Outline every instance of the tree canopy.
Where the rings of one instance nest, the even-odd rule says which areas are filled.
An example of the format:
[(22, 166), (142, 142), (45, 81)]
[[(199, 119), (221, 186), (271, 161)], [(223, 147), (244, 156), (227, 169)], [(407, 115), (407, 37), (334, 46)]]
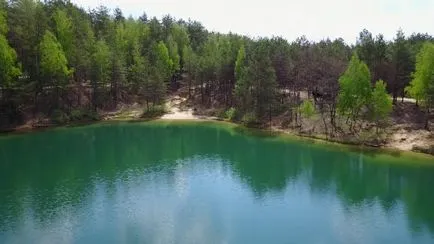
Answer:
[(409, 94), (417, 99), (428, 113), (432, 103), (432, 66), (434, 38), (427, 33), (414, 33), (407, 35), (400, 29), (393, 40), (387, 41), (382, 34), (374, 35), (366, 29), (361, 31), (355, 45), (350, 45), (341, 39), (326, 39), (315, 42), (302, 36), (294, 40), (287, 40), (281, 37), (263, 38), (253, 38), (232, 33), (225, 34), (209, 31), (199, 21), (178, 19), (166, 14), (161, 20), (143, 13), (139, 18), (127, 17), (119, 8), (111, 9), (104, 6), (86, 10), (68, 1), (2, 0), (0, 6), (0, 87), (9, 91), (0, 93), (0, 104), (12, 109), (8, 115), (18, 117), (47, 116), (62, 113), (67, 117), (76, 110), (95, 110), (114, 109), (120, 105), (137, 103), (150, 108), (163, 102), (170, 93), (187, 94), (189, 104), (217, 114), (225, 114), (229, 109), (234, 117), (265, 123), (275, 116), (292, 124), (299, 124), (300, 106), (309, 100), (309, 106), (321, 115), (325, 127), (337, 128), (340, 116), (353, 122), (368, 118), (368, 111), (374, 117), (382, 119), (389, 107), (387, 96), (391, 94), (396, 104), (399, 97)]

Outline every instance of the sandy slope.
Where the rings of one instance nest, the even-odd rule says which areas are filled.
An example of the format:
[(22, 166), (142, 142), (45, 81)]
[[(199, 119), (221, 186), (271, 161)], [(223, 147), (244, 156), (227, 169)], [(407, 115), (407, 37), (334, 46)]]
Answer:
[(413, 130), (409, 131), (404, 129), (397, 129), (392, 135), (388, 142), (385, 146), (389, 148), (399, 149), (405, 151), (411, 151), (414, 147), (425, 148), (429, 148), (434, 146), (433, 133), (429, 131), (425, 130)]
[(186, 99), (187, 98), (182, 98), (178, 96), (174, 96), (167, 101), (166, 106), (169, 112), (161, 117), (161, 119), (176, 120), (196, 119), (200, 118), (194, 115), (193, 114), (193, 110), (190, 108), (181, 108), (181, 103), (185, 101)]

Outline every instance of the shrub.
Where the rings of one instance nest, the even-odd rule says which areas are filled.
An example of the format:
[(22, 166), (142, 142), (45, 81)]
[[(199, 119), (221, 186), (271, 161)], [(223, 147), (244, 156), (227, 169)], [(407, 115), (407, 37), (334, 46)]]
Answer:
[(225, 118), (231, 121), (235, 121), (237, 116), (237, 110), (233, 107), (229, 108), (225, 113)]
[(312, 117), (315, 113), (315, 106), (312, 101), (313, 100), (309, 100), (311, 99), (303, 101), (299, 108), (301, 113), (302, 114), (307, 118), (308, 118)]
[(64, 124), (68, 122), (69, 120), (69, 118), (66, 113), (59, 109), (57, 109), (53, 111), (51, 115), (51, 121), (56, 124)]
[(291, 118), (285, 117), (282, 121), (281, 123), (281, 127), (284, 128), (289, 128), (289, 126), (290, 126), (292, 122)]
[(69, 119), (71, 120), (69, 121), (94, 121), (99, 120), (99, 116), (95, 111), (88, 109), (75, 109), (71, 111)]
[(148, 107), (150, 108), (145, 109), (141, 117), (144, 118), (153, 118), (161, 116), (165, 114), (166, 113), (166, 109), (164, 105), (156, 105), (152, 106)]
[(245, 116), (242, 117), (242, 121), (245, 126), (250, 127), (256, 127), (260, 124), (259, 123), (254, 113), (250, 112), (247, 113), (243, 115)]

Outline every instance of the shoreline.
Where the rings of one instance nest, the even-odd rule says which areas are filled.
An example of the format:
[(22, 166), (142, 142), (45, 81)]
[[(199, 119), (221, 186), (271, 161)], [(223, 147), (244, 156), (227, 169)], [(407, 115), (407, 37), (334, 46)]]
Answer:
[(318, 135), (299, 134), (293, 133), (288, 130), (274, 128), (270, 129), (258, 128), (250, 128), (238, 123), (207, 116), (199, 116), (191, 114), (188, 116), (183, 115), (179, 116), (167, 116), (171, 113), (167, 113), (160, 117), (148, 119), (148, 118), (127, 117), (115, 118), (105, 118), (95, 121), (85, 121), (60, 125), (53, 124), (37, 127), (27, 124), (4, 131), (0, 131), (0, 135), (13, 134), (23, 134), (35, 132), (41, 132), (58, 128), (71, 128), (85, 126), (109, 124), (125, 122), (126, 123), (180, 123), (209, 122), (229, 126), (233, 128), (238, 127), (250, 133), (277, 136), (291, 138), (293, 139), (314, 141), (314, 143), (323, 144), (329, 144), (337, 146), (341, 145), (346, 147), (364, 151), (373, 151), (386, 154), (399, 154), (403, 153), (407, 154), (411, 154), (418, 157), (425, 157), (434, 158), (434, 154), (421, 151), (417, 151), (412, 149), (406, 150), (398, 147), (394, 147), (383, 145), (372, 145), (360, 143), (356, 143), (348, 141), (336, 140), (329, 138), (324, 138)]
[[(151, 118), (141, 118), (143, 108), (133, 106), (110, 113), (103, 113), (100, 120), (93, 120), (73, 122), (68, 124), (53, 124), (51, 123), (35, 125), (34, 121), (29, 121), (23, 125), (15, 127), (5, 131), (0, 131), (0, 135), (10, 133), (18, 134), (49, 130), (55, 128), (67, 128), (97, 124), (101, 124), (121, 122), (139, 123), (150, 122), (169, 122), (174, 121), (183, 122), (211, 122), (225, 124), (246, 129), (253, 132), (266, 133), (271, 133), (306, 140), (314, 140), (323, 143), (328, 143), (354, 147), (360, 149), (375, 150), (392, 153), (403, 153), (401, 152), (421, 154), (434, 157), (434, 152), (432, 150), (419, 150), (415, 148), (407, 138), (413, 138), (413, 141), (419, 139), (421, 133), (429, 134), (430, 132), (413, 131), (407, 132), (401, 130), (391, 135), (391, 139), (384, 144), (373, 144), (349, 140), (342, 138), (330, 138), (322, 134), (311, 134), (297, 133), (296, 131), (274, 127), (268, 128), (253, 128), (247, 127), (242, 124), (226, 120), (216, 117), (201, 115), (196, 115), (194, 110), (189, 107), (185, 107), (181, 106), (187, 99), (179, 96), (172, 96), (166, 101), (164, 114)], [(401, 138), (406, 138), (403, 142)]]

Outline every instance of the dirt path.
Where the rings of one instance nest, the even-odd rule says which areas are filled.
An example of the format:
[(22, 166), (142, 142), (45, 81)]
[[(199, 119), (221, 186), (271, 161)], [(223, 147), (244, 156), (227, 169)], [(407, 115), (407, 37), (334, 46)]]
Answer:
[(186, 100), (186, 98), (181, 98), (180, 96), (176, 95), (176, 96), (169, 98), (167, 102), (166, 103), (166, 109), (168, 109), (168, 113), (167, 113), (161, 117), (161, 119), (174, 120), (181, 120), (194, 119), (198, 119), (200, 118), (194, 115), (193, 114), (193, 109), (189, 108), (183, 108), (182, 105)]

